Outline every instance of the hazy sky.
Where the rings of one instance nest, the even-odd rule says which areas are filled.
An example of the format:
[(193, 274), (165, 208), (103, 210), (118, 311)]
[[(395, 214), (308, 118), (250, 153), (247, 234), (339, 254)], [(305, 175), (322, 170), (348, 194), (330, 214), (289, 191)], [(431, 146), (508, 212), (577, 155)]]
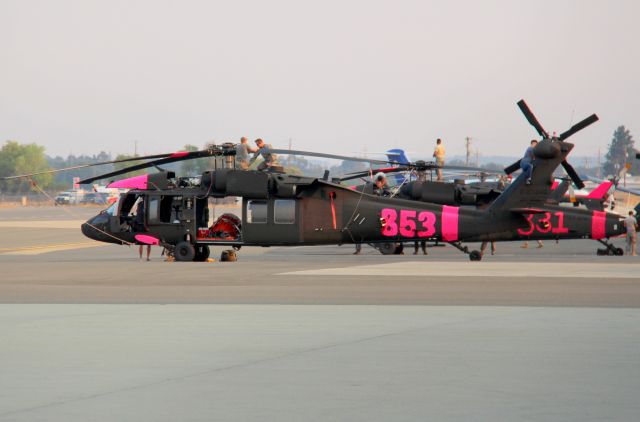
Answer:
[(0, 139), (42, 143), (51, 155), (133, 151), (135, 139), (140, 153), (170, 152), (190, 143), (200, 146), (209, 141), (236, 141), (240, 136), (261, 137), (277, 147), (286, 147), (291, 137), (294, 148), (336, 153), (385, 150), (397, 146), (429, 156), (437, 137), (443, 138), (449, 155), (464, 153), (464, 136), (471, 136), (483, 155), (520, 155), (535, 134), (515, 105), (524, 97), (548, 131), (561, 131), (595, 111), (602, 120), (574, 137), (576, 155), (596, 154), (600, 146), (604, 153), (615, 128), (623, 123), (640, 142), (640, 2), (636, 1), (321, 1), (68, 1), (0, 1)]

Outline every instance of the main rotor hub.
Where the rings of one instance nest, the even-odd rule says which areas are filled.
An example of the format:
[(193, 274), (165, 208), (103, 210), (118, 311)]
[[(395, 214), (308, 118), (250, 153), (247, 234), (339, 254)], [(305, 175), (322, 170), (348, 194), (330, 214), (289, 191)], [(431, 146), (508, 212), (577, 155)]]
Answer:
[(555, 158), (559, 156), (561, 152), (559, 143), (557, 141), (553, 141), (549, 139), (544, 139), (538, 143), (534, 149), (534, 154), (537, 158), (544, 159), (550, 159)]

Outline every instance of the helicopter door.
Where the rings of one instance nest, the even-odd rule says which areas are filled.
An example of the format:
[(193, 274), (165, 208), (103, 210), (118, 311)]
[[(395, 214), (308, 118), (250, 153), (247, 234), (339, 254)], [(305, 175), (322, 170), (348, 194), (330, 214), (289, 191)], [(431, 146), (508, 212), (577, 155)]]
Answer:
[(342, 228), (342, 201), (338, 199), (332, 205), (331, 201), (313, 197), (311, 198), (305, 198), (302, 203), (302, 223), (301, 221), (303, 241), (310, 243), (326, 243), (339, 242), (342, 237), (342, 231), (338, 229)]
[(292, 244), (299, 242), (299, 211), (298, 200), (294, 199), (250, 200), (243, 200), (243, 213), (242, 236), (245, 243), (254, 243), (267, 245)]

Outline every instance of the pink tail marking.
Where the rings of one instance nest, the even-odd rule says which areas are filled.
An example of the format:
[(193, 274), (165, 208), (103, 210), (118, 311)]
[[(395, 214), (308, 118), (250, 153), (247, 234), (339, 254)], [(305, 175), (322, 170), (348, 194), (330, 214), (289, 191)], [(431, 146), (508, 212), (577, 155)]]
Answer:
[(598, 186), (587, 195), (587, 198), (597, 199), (601, 199), (605, 197), (604, 196), (609, 190), (613, 184), (613, 182), (609, 181), (605, 181)]
[(592, 233), (591, 237), (594, 239), (601, 239), (605, 237), (606, 233), (606, 212), (598, 211), (593, 211), (592, 222)]
[(442, 215), (442, 237), (444, 241), (454, 241), (458, 240), (458, 216), (459, 208), (451, 206), (443, 206)]

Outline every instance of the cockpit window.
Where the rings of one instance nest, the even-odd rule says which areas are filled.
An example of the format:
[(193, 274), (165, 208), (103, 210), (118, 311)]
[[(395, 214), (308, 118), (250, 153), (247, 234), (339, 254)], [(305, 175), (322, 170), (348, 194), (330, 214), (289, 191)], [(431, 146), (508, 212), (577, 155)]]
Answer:
[(104, 212), (112, 216), (116, 216), (118, 215), (117, 213), (119, 202), (119, 197), (112, 205), (107, 208)]

